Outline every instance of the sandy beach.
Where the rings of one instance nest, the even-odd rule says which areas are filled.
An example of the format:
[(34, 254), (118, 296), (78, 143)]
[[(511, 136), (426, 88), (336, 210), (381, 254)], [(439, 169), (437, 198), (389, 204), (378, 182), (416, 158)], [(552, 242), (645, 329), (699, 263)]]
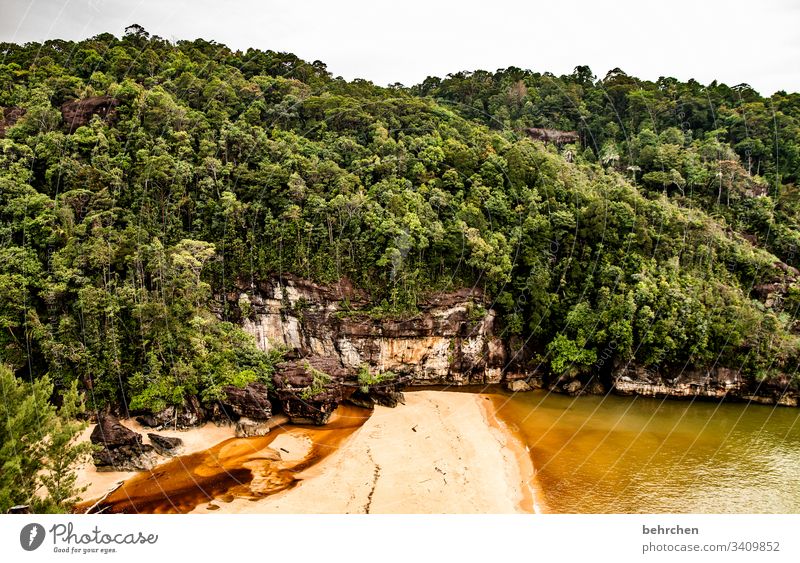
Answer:
[[(191, 473), (191, 480), (235, 467), (250, 469), (254, 477), (247, 487), (238, 487), (219, 495), (208, 488), (206, 497), (181, 506), (194, 513), (397, 513), (496, 513), (535, 512), (532, 462), (522, 442), (494, 416), (494, 407), (488, 395), (435, 391), (407, 391), (405, 404), (393, 409), (377, 406), (371, 416), (349, 422), (340, 418), (327, 427), (283, 427), (260, 439), (231, 439), (232, 428), (213, 427), (174, 433), (185, 440), (188, 452), (198, 452), (172, 462)], [(162, 464), (150, 477), (146, 474), (84, 472), (81, 480), (99, 476), (104, 483), (91, 485), (97, 497), (118, 481), (135, 475), (116, 496), (135, 497), (146, 482), (166, 473)], [(284, 482), (287, 474), (293, 477), (290, 485), (269, 489), (278, 474)], [(165, 491), (170, 489), (170, 477), (154, 484)], [(337, 427), (347, 427), (346, 435), (332, 439)], [(340, 417), (354, 418), (351, 409), (341, 409)]]

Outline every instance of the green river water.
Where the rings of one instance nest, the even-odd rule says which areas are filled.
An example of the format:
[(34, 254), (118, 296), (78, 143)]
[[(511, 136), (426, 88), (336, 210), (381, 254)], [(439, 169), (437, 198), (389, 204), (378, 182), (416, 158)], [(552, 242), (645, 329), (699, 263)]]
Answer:
[(530, 449), (538, 483), (537, 496), (545, 512), (568, 513), (800, 513), (800, 409), (736, 403), (718, 403), (597, 396), (571, 397), (539, 391), (494, 396), (501, 418), (519, 431)]

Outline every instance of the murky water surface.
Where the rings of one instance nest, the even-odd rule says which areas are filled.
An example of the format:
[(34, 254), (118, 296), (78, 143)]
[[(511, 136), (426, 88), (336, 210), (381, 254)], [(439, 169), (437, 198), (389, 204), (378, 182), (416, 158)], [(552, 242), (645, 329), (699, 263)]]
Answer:
[(593, 396), (575, 398), (536, 391), (494, 397), (501, 417), (519, 430), (530, 448), (546, 511), (564, 513), (735, 513), (800, 513), (800, 409), (755, 405)]

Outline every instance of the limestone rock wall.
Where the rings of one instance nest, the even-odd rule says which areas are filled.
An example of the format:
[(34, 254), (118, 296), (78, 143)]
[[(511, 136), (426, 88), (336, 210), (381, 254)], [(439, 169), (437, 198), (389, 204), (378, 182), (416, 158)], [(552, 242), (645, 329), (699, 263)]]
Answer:
[(241, 309), (250, 312), (242, 321), (244, 329), (255, 337), (260, 348), (266, 351), (278, 345), (288, 348), (290, 356), (337, 356), (346, 369), (357, 370), (364, 365), (377, 372), (391, 371), (399, 375), (408, 375), (410, 385), (457, 385), (499, 383), (503, 381), (507, 357), (505, 345), (496, 334), (497, 314), (491, 309), (484, 309), (481, 292), (467, 289), (439, 295), (422, 305), (420, 313), (413, 317), (402, 319), (384, 319), (372, 317), (361, 309), (366, 303), (366, 297), (344, 281), (333, 287), (325, 287), (292, 277), (280, 277), (263, 284), (254, 292), (244, 292), (232, 297), (238, 300)]
[(629, 364), (617, 366), (613, 374), (613, 388), (616, 394), (677, 398), (701, 398), (719, 400), (735, 400), (750, 401), (763, 404), (776, 404), (797, 407), (800, 393), (796, 382), (787, 376), (770, 378), (760, 381), (744, 376), (737, 370), (724, 367), (716, 367), (705, 370), (694, 368), (689, 368), (669, 374)]

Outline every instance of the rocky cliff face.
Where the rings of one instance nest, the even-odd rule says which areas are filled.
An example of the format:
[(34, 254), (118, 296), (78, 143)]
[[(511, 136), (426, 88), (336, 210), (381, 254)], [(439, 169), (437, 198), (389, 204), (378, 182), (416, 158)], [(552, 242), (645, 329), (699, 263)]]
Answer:
[(26, 112), (26, 110), (22, 108), (12, 106), (10, 107), (0, 108), (0, 138), (5, 137), (6, 128), (13, 126)]
[(78, 100), (74, 100), (66, 102), (61, 106), (62, 119), (66, 128), (69, 133), (75, 132), (79, 127), (88, 125), (94, 115), (98, 115), (103, 119), (113, 120), (116, 114), (116, 108), (119, 104), (119, 101), (109, 96), (94, 96)]
[[(546, 387), (549, 391), (574, 395), (611, 393), (657, 397), (747, 401), (798, 407), (800, 384), (789, 375), (757, 381), (729, 368), (669, 370), (661, 371), (631, 364), (616, 363), (604, 376), (599, 373), (570, 378), (541, 373), (529, 350), (516, 336), (503, 341), (495, 311), (487, 307), (480, 291), (466, 289), (440, 294), (421, 304), (419, 313), (409, 318), (378, 318), (368, 313), (369, 298), (346, 280), (328, 287), (290, 276), (281, 276), (249, 289), (223, 296), (229, 302), (237, 303), (242, 325), (253, 336), (262, 350), (285, 348), (288, 361), (277, 365), (272, 388), (257, 382), (243, 388), (225, 387), (225, 399), (204, 407), (196, 397), (190, 397), (181, 408), (169, 407), (160, 413), (145, 413), (136, 420), (152, 428), (188, 428), (209, 420), (236, 424), (237, 436), (261, 435), (269, 431), (274, 409), (294, 423), (323, 425), (344, 400), (370, 409), (376, 404), (394, 406), (403, 401), (402, 389), (407, 386), (489, 384), (501, 383), (514, 392)], [(153, 465), (154, 447), (142, 443), (141, 436), (121, 426), (112, 415), (101, 416), (91, 438), (103, 448), (94, 455), (97, 468), (145, 469)], [(161, 454), (168, 455), (179, 446), (148, 435)], [(358, 374), (366, 368), (370, 380), (361, 381)], [(383, 380), (373, 377), (393, 371), (394, 376)]]
[(345, 281), (331, 287), (325, 287), (292, 277), (281, 277), (262, 284), (258, 291), (229, 296), (238, 300), (242, 310), (251, 312), (243, 320), (244, 329), (255, 337), (261, 349), (268, 350), (276, 346), (284, 346), (293, 357), (322, 356), (339, 358), (343, 367), (354, 372), (364, 366), (377, 373), (389, 371), (401, 376), (408, 376), (409, 385), (455, 385), (499, 383), (520, 375), (515, 369), (504, 369), (508, 359), (506, 346), (497, 335), (495, 311), (484, 308), (482, 295), (478, 291), (466, 289), (436, 296), (422, 305), (420, 313), (413, 317), (404, 319), (381, 319), (372, 317), (361, 309), (366, 303), (365, 296)]
[(677, 373), (664, 374), (658, 371), (628, 364), (616, 367), (613, 376), (613, 389), (619, 395), (638, 395), (655, 397), (688, 398), (703, 398), (719, 400), (742, 400), (765, 404), (774, 404), (797, 407), (800, 394), (797, 384), (788, 376), (769, 378), (759, 382), (751, 378), (745, 377), (739, 372), (730, 368), (718, 367), (706, 370), (694, 369), (686, 369)]
[(255, 337), (261, 349), (268, 350), (276, 346), (283, 346), (294, 359), (318, 356), (338, 358), (341, 366), (352, 375), (363, 366), (376, 373), (390, 371), (402, 377), (403, 383), (411, 386), (434, 385), (503, 384), (512, 391), (524, 391), (541, 387), (571, 395), (613, 393), (659, 397), (741, 400), (798, 407), (800, 386), (788, 376), (757, 381), (729, 368), (669, 370), (664, 373), (632, 364), (616, 365), (609, 374), (567, 379), (544, 375), (530, 359), (530, 351), (516, 339), (501, 340), (496, 312), (486, 306), (480, 291), (464, 289), (435, 296), (421, 306), (418, 315), (404, 319), (374, 318), (367, 313), (368, 298), (345, 279), (330, 287), (289, 276), (263, 282), (258, 288), (227, 295), (228, 301), (238, 301), (244, 328)]

